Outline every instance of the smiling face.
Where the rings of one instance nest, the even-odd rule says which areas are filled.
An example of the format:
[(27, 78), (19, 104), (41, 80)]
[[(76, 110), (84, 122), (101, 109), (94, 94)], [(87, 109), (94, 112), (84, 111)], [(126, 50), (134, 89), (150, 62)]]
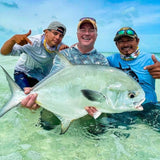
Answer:
[(63, 38), (63, 34), (58, 31), (54, 30), (45, 30), (45, 37), (47, 44), (51, 47), (56, 46), (61, 43), (61, 42)]
[(125, 55), (129, 55), (136, 51), (138, 47), (139, 41), (139, 39), (137, 38), (133, 38), (126, 36), (121, 37), (119, 40), (116, 41), (116, 45), (120, 52)]
[(92, 49), (94, 48), (94, 44), (96, 40), (97, 36), (97, 32), (96, 29), (94, 29), (93, 25), (91, 23), (87, 22), (85, 23), (83, 23), (77, 31), (77, 35), (79, 43), (79, 46), (86, 47), (91, 50)]

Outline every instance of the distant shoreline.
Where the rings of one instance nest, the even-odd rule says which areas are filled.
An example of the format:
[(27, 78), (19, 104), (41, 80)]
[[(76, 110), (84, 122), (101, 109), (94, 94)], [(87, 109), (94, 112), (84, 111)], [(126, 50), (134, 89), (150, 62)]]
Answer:
[[(117, 52), (99, 52), (106, 56), (113, 55), (111, 54), (119, 53)], [(160, 57), (160, 53), (152, 52), (148, 52), (148, 53), (158, 55), (156, 56)]]

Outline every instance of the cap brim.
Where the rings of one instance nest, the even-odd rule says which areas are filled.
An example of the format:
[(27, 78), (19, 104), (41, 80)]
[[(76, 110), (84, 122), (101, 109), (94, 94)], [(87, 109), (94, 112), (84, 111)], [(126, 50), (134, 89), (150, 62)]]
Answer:
[(138, 36), (134, 35), (117, 35), (114, 39), (114, 41), (116, 41), (120, 39), (122, 37), (127, 37), (136, 38)]

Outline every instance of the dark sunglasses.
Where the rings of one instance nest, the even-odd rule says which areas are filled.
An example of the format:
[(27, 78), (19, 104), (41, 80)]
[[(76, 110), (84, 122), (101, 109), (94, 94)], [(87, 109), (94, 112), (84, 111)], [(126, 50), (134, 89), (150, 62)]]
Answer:
[(94, 18), (90, 17), (84, 17), (82, 18), (78, 21), (87, 20), (88, 19), (93, 21), (96, 22), (96, 20)]
[(135, 31), (134, 31), (130, 29), (126, 30), (121, 30), (117, 32), (117, 35), (136, 35)]

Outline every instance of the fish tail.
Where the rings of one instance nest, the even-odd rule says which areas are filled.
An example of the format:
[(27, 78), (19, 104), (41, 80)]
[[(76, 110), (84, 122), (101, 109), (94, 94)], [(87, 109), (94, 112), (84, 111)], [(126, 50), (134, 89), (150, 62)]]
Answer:
[(11, 97), (9, 101), (0, 109), (0, 117), (1, 117), (7, 112), (18, 105), (18, 103), (19, 105), (21, 101), (20, 98), (17, 98), (20, 93), (23, 93), (24, 95), (23, 91), (14, 81), (4, 68), (0, 65), (0, 66), (4, 72), (9, 85), (9, 86), (11, 93)]
[(11, 98), (8, 103), (5, 104), (0, 110), (0, 117), (1, 117), (10, 110), (18, 105), (20, 102), (16, 104), (13, 103), (15, 103), (15, 99), (13, 98)]

